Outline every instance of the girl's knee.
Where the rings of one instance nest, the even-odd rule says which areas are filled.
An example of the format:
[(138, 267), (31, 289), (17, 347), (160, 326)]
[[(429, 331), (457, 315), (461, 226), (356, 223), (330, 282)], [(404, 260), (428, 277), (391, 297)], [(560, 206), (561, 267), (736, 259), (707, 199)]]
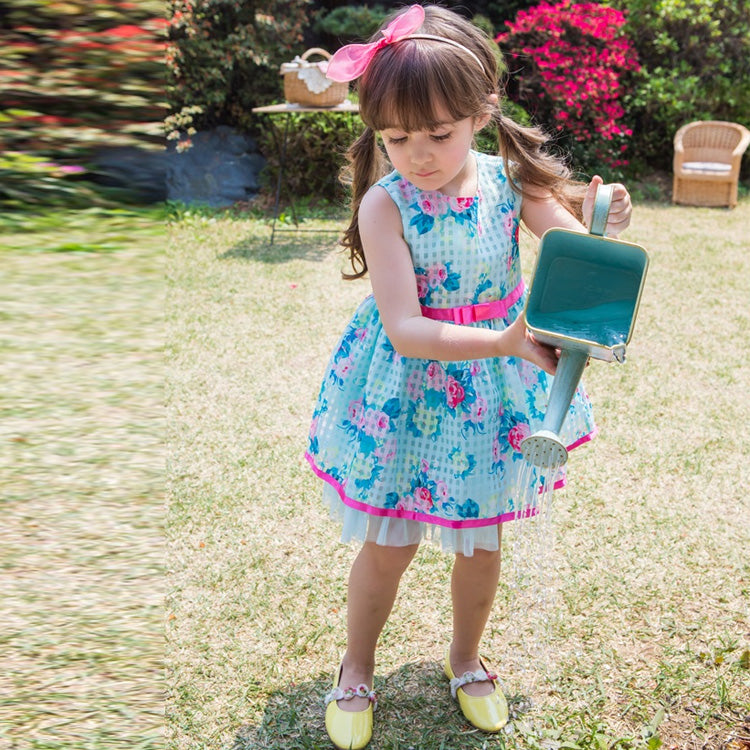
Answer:
[(499, 565), (501, 556), (501, 549), (496, 550), (475, 549), (472, 556), (466, 556), (460, 553), (456, 553), (456, 562), (464, 566), (476, 568), (493, 568)]
[(381, 545), (371, 542), (366, 542), (365, 546), (370, 557), (379, 570), (384, 571), (397, 571), (402, 572), (406, 570), (413, 558), (419, 546), (418, 544), (402, 546), (389, 546)]
[(462, 563), (474, 567), (479, 567), (486, 566), (493, 567), (499, 565), (502, 552), (502, 527), (498, 524), (497, 531), (497, 536), (498, 546), (496, 550), (490, 550), (478, 547), (473, 550), (473, 555), (466, 556), (459, 552), (456, 553), (456, 563)]

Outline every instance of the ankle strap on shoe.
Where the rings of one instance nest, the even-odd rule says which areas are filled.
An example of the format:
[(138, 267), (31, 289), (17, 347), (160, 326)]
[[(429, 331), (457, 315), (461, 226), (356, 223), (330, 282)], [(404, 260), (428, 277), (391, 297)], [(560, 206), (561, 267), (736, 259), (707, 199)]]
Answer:
[(450, 680), (450, 686), (452, 697), (456, 699), (457, 690), (467, 684), (477, 682), (494, 681), (498, 679), (498, 675), (494, 673), (485, 671), (483, 668), (474, 672), (467, 671), (460, 677), (455, 677)]
[(375, 691), (370, 689), (363, 683), (354, 688), (353, 686), (345, 689), (338, 687), (332, 689), (325, 697), (325, 704), (327, 705), (333, 701), (344, 700), (351, 700), (356, 697), (367, 698), (373, 706), (374, 710), (377, 706), (377, 697)]

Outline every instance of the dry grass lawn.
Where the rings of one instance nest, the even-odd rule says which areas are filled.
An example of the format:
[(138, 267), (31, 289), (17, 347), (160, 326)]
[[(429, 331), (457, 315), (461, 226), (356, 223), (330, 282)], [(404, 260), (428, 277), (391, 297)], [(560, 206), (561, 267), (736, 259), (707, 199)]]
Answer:
[[(1, 227), (0, 427), (2, 522), (0, 693), (0, 750), (102, 750), (117, 747), (184, 750), (309, 750), (328, 747), (320, 703), (344, 644), (346, 577), (356, 549), (338, 543), (338, 529), (320, 509), (320, 485), (303, 460), (308, 421), (328, 355), (349, 315), (368, 290), (367, 282), (342, 283), (333, 234), (279, 235), (269, 248), (270, 227), (248, 217), (186, 213), (174, 225), (165, 264), (160, 227), (128, 215), (104, 217), (79, 213)], [(749, 750), (750, 728), (750, 378), (745, 346), (750, 333), (749, 199), (732, 211), (638, 205), (628, 238), (649, 248), (652, 264), (627, 364), (592, 363), (586, 374), (601, 432), (596, 441), (571, 456), (569, 487), (554, 498), (556, 595), (544, 609), (502, 580), (483, 650), (505, 681), (514, 713), (507, 732), (490, 737), (471, 730), (452, 701), (438, 663), (450, 632), (449, 558), (425, 545), (410, 569), (381, 644), (376, 680), (381, 699), (371, 750), (626, 750)], [(163, 524), (165, 431), (169, 509)], [(163, 698), (164, 626), (167, 670), (166, 736)], [(333, 220), (309, 226), (339, 228)]]
[(119, 747), (153, 750), (163, 746), (163, 643), (164, 551), (163, 264), (164, 232), (161, 220), (124, 211), (105, 215), (95, 210), (63, 214), (50, 211), (39, 217), (2, 217), (0, 224), (0, 383), (0, 509), (2, 513), (0, 664), (0, 749), (5, 750), (92, 750)]
[[(555, 498), (557, 596), (545, 616), (544, 647), (533, 646), (540, 633), (535, 611), (523, 605), (503, 582), (483, 649), (504, 677), (515, 716), (506, 733), (491, 738), (470, 730), (450, 697), (438, 664), (451, 627), (447, 590), (451, 559), (426, 546), (406, 575), (394, 613), (382, 637), (376, 681), (381, 697), (372, 750), (485, 748), (739, 750), (750, 747), (750, 471), (750, 374), (745, 346), (750, 332), (750, 200), (731, 211), (651, 205), (638, 206), (627, 238), (649, 248), (652, 264), (627, 365), (592, 364), (585, 375), (597, 409), (600, 437), (570, 459), (570, 486)], [(310, 414), (328, 354), (354, 307), (368, 291), (367, 282), (341, 282), (333, 235), (281, 235), (268, 247), (269, 230), (252, 221), (192, 215), (175, 225), (168, 267), (169, 592), (167, 610), (169, 682), (168, 735), (171, 748), (257, 750), (327, 748), (320, 701), (344, 646), (345, 580), (356, 549), (338, 544), (338, 530), (320, 509), (320, 486), (302, 458)], [(531, 643), (532, 657), (519, 656)]]

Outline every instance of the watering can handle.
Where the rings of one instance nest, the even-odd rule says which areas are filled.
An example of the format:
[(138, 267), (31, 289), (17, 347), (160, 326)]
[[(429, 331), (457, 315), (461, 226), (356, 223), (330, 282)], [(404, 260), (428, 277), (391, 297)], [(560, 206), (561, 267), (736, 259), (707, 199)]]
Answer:
[(608, 216), (613, 195), (614, 186), (611, 184), (603, 184), (598, 187), (595, 197), (589, 233), (595, 235), (600, 236), (604, 236), (606, 228)]

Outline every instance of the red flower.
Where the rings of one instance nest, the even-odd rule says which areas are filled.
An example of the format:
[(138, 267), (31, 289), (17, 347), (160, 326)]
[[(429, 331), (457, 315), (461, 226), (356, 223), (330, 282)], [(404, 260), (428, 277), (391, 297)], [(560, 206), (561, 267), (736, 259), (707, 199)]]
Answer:
[(149, 35), (149, 32), (139, 26), (131, 25), (123, 25), (121, 26), (115, 27), (108, 30), (105, 33), (109, 35), (113, 35), (123, 37), (132, 37), (136, 36)]
[(530, 435), (530, 429), (528, 424), (523, 423), (519, 423), (510, 429), (508, 436), (508, 442), (515, 451), (520, 451), (520, 447), (523, 440)]
[(425, 487), (417, 487), (414, 492), (415, 507), (423, 511), (428, 511), (434, 504), (430, 490)]

